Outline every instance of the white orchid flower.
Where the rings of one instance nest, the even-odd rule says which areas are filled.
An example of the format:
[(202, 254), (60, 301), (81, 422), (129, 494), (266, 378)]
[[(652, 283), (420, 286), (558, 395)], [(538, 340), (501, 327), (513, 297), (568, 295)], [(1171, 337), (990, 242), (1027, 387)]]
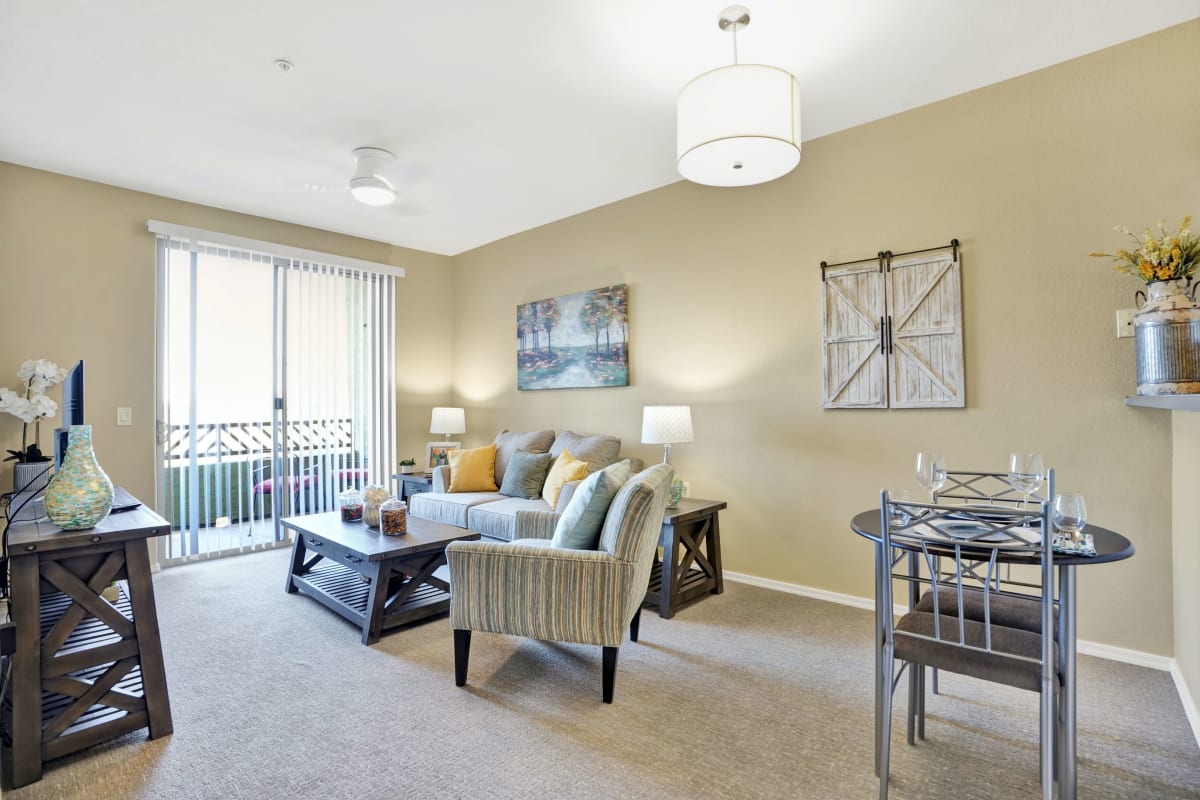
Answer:
[(32, 403), (29, 399), (16, 395), (8, 402), (6, 410), (26, 423), (31, 423), (39, 416)]
[(31, 359), (22, 363), (18, 371), (18, 376), (27, 383), (32, 380), (39, 381), (43, 387), (55, 385), (63, 380), (65, 376), (65, 371), (59, 368), (56, 363), (45, 359)]

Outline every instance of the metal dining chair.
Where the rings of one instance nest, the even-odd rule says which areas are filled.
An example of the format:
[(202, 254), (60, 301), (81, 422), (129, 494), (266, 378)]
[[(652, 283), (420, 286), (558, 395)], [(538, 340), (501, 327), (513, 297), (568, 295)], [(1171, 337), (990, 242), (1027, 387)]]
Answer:
[[(882, 629), (881, 713), (878, 731), (880, 799), (887, 800), (893, 694), (902, 676), (908, 671), (907, 742), (915, 744), (914, 733), (924, 739), (925, 703), (924, 680), (926, 667), (939, 669), (1039, 692), (1040, 772), (1043, 797), (1049, 800), (1053, 793), (1055, 740), (1058, 734), (1056, 695), (1061, 682), (1054, 636), (1055, 601), (1051, 539), (1042, 532), (1051, 531), (1048, 502), (1013, 507), (1002, 505), (951, 505), (893, 501), (884, 490), (880, 503), (883, 549), (889, 566), (879, 588), (882, 609), (893, 609), (893, 583), (907, 586), (909, 611), (898, 619), (886, 612)], [(1048, 473), (1049, 496), (1053, 497), (1053, 470)], [(1004, 568), (1011, 564), (1023, 565), (1013, 573)]]

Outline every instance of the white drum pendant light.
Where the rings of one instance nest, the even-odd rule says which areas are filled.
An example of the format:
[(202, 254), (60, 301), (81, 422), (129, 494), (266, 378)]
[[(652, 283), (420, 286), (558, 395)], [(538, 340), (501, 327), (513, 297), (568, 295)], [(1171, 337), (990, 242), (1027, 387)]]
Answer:
[(732, 31), (734, 46), (734, 64), (707, 72), (690, 81), (679, 93), (677, 108), (677, 164), (680, 174), (689, 181), (712, 186), (746, 186), (770, 181), (790, 172), (798, 163), (801, 155), (799, 85), (794, 76), (785, 70), (766, 65), (737, 63), (737, 31), (750, 23), (749, 11), (743, 6), (732, 6), (723, 10), (718, 24), (721, 29)]

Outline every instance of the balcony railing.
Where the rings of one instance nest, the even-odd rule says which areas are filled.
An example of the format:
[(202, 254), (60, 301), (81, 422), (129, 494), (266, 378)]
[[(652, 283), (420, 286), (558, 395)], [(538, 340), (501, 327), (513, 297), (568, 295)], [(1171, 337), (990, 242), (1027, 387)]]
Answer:
[(273, 515), (272, 497), (277, 489), (286, 492), (291, 514), (333, 509), (337, 493), (349, 485), (359, 485), (365, 477), (365, 466), (354, 445), (352, 419), (288, 421), (285, 457), (290, 468), (288, 480), (274, 480), (272, 452), (274, 424), (268, 421), (205, 423), (196, 426), (194, 438), (189, 425), (172, 425), (165, 430), (164, 469), (167, 481), (168, 518), (175, 529), (221, 527), (267, 519)]

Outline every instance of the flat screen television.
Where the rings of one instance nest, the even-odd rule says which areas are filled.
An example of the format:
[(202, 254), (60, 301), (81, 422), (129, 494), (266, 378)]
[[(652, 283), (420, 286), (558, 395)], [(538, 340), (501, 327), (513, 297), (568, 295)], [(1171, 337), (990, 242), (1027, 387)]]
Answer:
[(55, 465), (56, 471), (61, 468), (68, 444), (68, 429), (73, 425), (84, 425), (84, 361), (80, 360), (67, 373), (62, 385), (62, 400), (61, 405), (62, 427), (55, 430)]

